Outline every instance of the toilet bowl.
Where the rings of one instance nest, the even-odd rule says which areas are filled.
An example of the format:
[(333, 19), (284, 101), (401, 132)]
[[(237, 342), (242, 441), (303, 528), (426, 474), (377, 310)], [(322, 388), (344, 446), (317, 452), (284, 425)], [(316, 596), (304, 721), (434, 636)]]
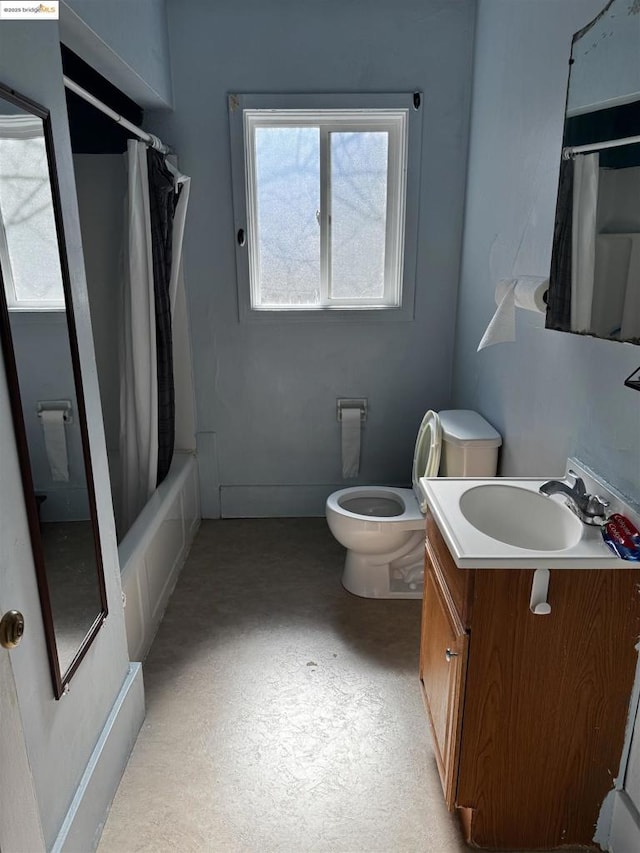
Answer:
[(421, 477), (442, 475), (487, 477), (495, 475), (501, 436), (479, 413), (466, 410), (448, 410), (438, 413), (429, 410), (422, 420), (416, 441), (413, 469), (413, 489), (382, 486), (364, 486), (341, 489), (331, 494), (326, 501), (326, 518), (332, 534), (347, 549), (342, 584), (350, 593), (369, 598), (421, 598), (423, 582), (424, 534), (426, 503), (419, 481)]

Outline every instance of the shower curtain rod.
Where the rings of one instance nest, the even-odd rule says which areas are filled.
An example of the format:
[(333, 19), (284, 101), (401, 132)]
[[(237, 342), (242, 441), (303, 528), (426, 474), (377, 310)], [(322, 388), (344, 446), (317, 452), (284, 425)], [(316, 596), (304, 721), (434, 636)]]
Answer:
[(158, 137), (145, 131), (133, 124), (110, 108), (97, 98), (72, 80), (68, 76), (63, 76), (64, 86), (72, 91), (130, 132), (137, 136), (151, 147), (165, 154), (171, 153), (170, 148), (163, 143)]
[(563, 159), (568, 160), (577, 154), (591, 152), (633, 144), (640, 143), (640, 135), (629, 137), (577, 146), (571, 147), (567, 147), (563, 149)]

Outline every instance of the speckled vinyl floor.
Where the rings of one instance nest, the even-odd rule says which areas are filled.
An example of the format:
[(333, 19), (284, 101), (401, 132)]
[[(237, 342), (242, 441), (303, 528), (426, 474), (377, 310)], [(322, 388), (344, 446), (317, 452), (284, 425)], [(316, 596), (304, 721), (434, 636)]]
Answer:
[(246, 853), (459, 853), (465, 849), (455, 820), (445, 810), (417, 677), (420, 601), (363, 600), (342, 590), (340, 579), (344, 552), (328, 531), (323, 518), (204, 521), (144, 667), (147, 716), (117, 794), (100, 843), (99, 853), (167, 852)]

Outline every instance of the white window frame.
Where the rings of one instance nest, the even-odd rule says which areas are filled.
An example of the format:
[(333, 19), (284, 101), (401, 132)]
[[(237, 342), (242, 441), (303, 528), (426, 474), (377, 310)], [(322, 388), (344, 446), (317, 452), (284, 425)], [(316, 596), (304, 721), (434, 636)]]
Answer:
[[(308, 95), (229, 95), (229, 101), (239, 314), (242, 321), (289, 322), (293, 320), (413, 320), (414, 305), (421, 143), (421, 93), (377, 95), (316, 94)], [(321, 300), (317, 306), (260, 303), (258, 294), (259, 264), (255, 215), (255, 131), (263, 127), (282, 127), (287, 125), (320, 127), (320, 166)], [(332, 131), (343, 132), (368, 130), (388, 132), (388, 180), (385, 252), (385, 289), (382, 297), (377, 299), (369, 297), (341, 299), (329, 296), (328, 289), (330, 263), (329, 180), (329, 138)]]
[[(0, 257), (7, 307), (10, 312), (44, 312), (53, 313), (66, 311), (66, 306), (64, 294), (58, 299), (20, 299), (17, 295), (5, 227), (0, 216)], [(0, 116), (0, 139), (44, 139), (44, 131), (42, 118), (30, 115), (13, 114), (5, 116)], [(50, 179), (47, 171), (46, 183), (50, 184)], [(53, 199), (51, 199), (51, 207), (54, 218)], [(60, 279), (62, 284), (62, 272), (60, 268)]]

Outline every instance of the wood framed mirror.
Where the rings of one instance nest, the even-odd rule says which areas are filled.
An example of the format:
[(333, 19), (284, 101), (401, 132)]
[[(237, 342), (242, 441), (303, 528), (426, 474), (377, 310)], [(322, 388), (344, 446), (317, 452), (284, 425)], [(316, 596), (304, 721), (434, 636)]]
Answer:
[(41, 607), (55, 697), (61, 698), (108, 613), (80, 367), (49, 111), (0, 83), (0, 333)]

